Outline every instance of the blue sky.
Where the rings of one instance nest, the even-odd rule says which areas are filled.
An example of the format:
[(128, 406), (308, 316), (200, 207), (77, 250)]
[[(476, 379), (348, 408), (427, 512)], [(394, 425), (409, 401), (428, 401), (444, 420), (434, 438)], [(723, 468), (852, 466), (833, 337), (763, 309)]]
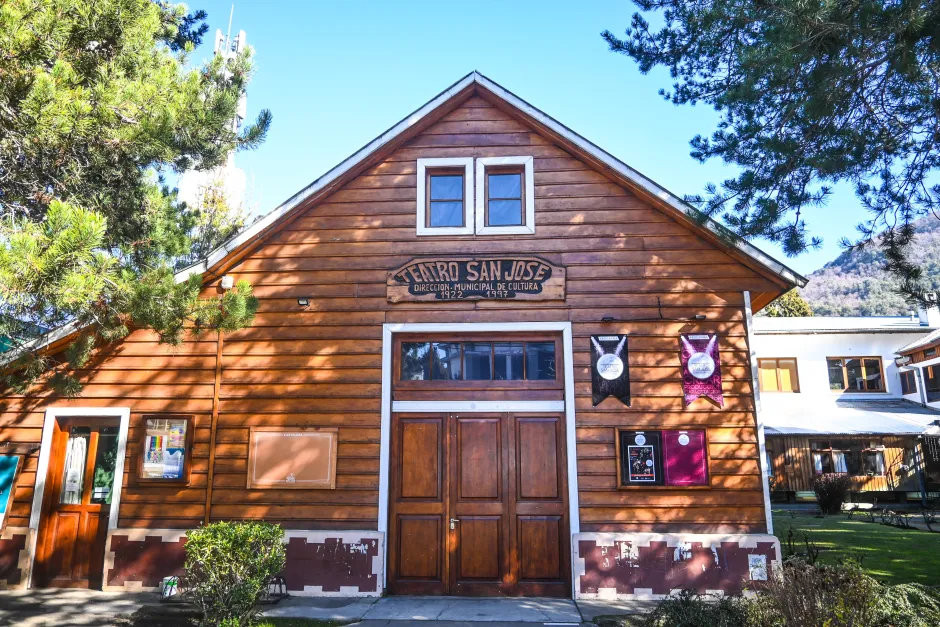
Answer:
[[(250, 197), (262, 213), (270, 210), (468, 72), (478, 70), (679, 195), (700, 192), (707, 181), (720, 181), (734, 172), (716, 161), (701, 165), (689, 156), (689, 140), (698, 133), (710, 134), (718, 118), (709, 107), (675, 107), (657, 95), (658, 88), (670, 86), (668, 72), (660, 70), (643, 76), (631, 59), (609, 52), (599, 34), (604, 28), (622, 34), (636, 8), (629, 2), (486, 1), (462, 2), (301, 2), (241, 0), (235, 6), (232, 34), (243, 28), (256, 52), (256, 75), (249, 88), (248, 115), (252, 119), (261, 107), (273, 110), (274, 124), (265, 144), (255, 151), (239, 153), (236, 163), (246, 171)], [(798, 271), (808, 273), (840, 254), (839, 238), (854, 235), (854, 224), (865, 216), (850, 190), (841, 190), (825, 207), (807, 212), (811, 230), (825, 239), (823, 249), (787, 259), (771, 243), (754, 242)], [(227, 29), (231, 2), (195, 0), (189, 6), (208, 10), (211, 31), (192, 59), (197, 63), (211, 53), (215, 28)]]

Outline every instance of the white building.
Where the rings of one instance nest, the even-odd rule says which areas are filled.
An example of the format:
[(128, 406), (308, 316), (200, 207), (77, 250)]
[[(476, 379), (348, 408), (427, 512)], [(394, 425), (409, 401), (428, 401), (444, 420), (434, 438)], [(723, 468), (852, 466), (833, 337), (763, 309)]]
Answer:
[(759, 390), (759, 413), (766, 440), (766, 470), (777, 497), (792, 500), (810, 496), (813, 475), (833, 472), (850, 474), (856, 492), (890, 493), (878, 498), (904, 498), (920, 491), (923, 462), (919, 444), (921, 435), (936, 429), (940, 413), (923, 406), (914, 394), (906, 394), (895, 358), (898, 347), (912, 343), (940, 328), (940, 311), (935, 309), (907, 317), (836, 317), (754, 318), (752, 343)]

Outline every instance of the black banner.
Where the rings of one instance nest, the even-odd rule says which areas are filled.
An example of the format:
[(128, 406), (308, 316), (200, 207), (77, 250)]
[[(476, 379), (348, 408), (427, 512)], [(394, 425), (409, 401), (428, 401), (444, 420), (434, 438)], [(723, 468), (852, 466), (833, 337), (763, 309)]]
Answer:
[(609, 396), (614, 396), (630, 407), (629, 368), (628, 364), (627, 335), (595, 335), (590, 338), (591, 346), (592, 404), (596, 406)]

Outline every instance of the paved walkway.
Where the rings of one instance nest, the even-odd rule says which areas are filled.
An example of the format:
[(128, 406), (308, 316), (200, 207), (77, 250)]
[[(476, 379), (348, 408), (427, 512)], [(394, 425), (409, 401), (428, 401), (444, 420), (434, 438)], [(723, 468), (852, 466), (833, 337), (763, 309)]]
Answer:
[(0, 591), (0, 624), (21, 627), (110, 626), (114, 617), (124, 614), (131, 614), (142, 605), (157, 602), (159, 597), (153, 593), (112, 593), (96, 591), (61, 589), (41, 589), (37, 590), (22, 590)]
[[(395, 627), (431, 621), (438, 627), (469, 627), (473, 624), (486, 623), (488, 627), (543, 625), (576, 625), (591, 621), (596, 615), (644, 613), (654, 605), (649, 602), (621, 603), (582, 602), (577, 605), (569, 599), (530, 598), (385, 597), (381, 598), (313, 597), (291, 597), (267, 609), (266, 616), (301, 618), (355, 622), (362, 627)], [(0, 591), (0, 625), (14, 625), (18, 627), (110, 627), (115, 616), (131, 614), (142, 606), (160, 604), (155, 593), (110, 593), (84, 590), (46, 589), (25, 591)]]

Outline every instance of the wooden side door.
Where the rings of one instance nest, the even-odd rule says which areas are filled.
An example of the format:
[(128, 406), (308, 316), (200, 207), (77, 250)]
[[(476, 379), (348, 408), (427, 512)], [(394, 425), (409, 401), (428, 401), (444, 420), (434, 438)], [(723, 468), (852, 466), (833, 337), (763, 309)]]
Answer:
[(570, 529), (568, 520), (566, 436), (564, 414), (512, 414), (507, 422), (511, 431), (511, 441), (514, 452), (510, 457), (513, 463), (510, 476), (511, 538), (511, 577), (515, 585), (513, 594), (523, 596), (545, 596), (570, 597)]
[(397, 414), (392, 414), (390, 463), (388, 541), (388, 591), (393, 594), (438, 595), (448, 594), (449, 581), (447, 576), (448, 558), (447, 544), (448, 520), (447, 442), (449, 425), (447, 414)]
[(510, 570), (511, 536), (511, 516), (509, 474), (511, 449), (506, 414), (471, 413), (450, 416), (450, 505), (449, 524), (451, 565), (449, 576), (451, 594), (478, 596), (508, 595), (513, 593), (514, 583)]
[(41, 513), (34, 580), (38, 587), (100, 588), (102, 583), (104, 554), (117, 452), (118, 428), (106, 419), (75, 418), (56, 422), (52, 440), (52, 451)]

